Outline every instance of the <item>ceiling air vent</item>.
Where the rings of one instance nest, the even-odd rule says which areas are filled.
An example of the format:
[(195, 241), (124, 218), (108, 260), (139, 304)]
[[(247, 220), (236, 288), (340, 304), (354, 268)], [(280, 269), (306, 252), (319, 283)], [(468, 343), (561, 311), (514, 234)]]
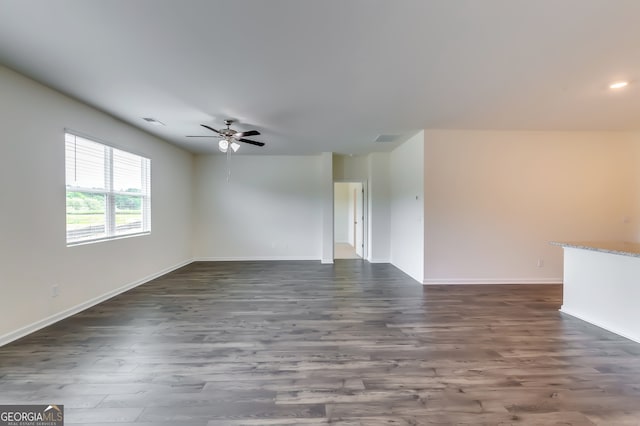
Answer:
[(393, 142), (400, 136), (398, 135), (386, 135), (382, 134), (384, 135), (379, 135), (375, 140), (375, 142), (379, 142), (384, 143)]
[(155, 125), (162, 126), (165, 124), (153, 118), (149, 117), (143, 117), (142, 119), (149, 123)]

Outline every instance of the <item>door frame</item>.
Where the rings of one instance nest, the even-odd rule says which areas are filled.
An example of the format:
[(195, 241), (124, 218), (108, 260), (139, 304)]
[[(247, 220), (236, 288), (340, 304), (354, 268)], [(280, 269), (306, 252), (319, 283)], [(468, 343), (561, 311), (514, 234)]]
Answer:
[[(335, 211), (335, 183), (357, 183), (362, 184), (363, 191), (362, 204), (363, 217), (362, 224), (363, 247), (362, 254), (363, 252), (362, 260), (369, 261), (369, 231), (368, 227), (369, 219), (369, 207), (368, 202), (369, 198), (367, 180), (351, 179), (333, 179), (334, 190), (333, 191), (334, 195), (332, 198), (332, 205), (334, 213)], [(335, 247), (335, 231), (332, 235), (332, 243)], [(335, 212), (333, 216), (334, 226), (335, 228)], [(335, 250), (334, 252), (334, 261), (335, 259)]]

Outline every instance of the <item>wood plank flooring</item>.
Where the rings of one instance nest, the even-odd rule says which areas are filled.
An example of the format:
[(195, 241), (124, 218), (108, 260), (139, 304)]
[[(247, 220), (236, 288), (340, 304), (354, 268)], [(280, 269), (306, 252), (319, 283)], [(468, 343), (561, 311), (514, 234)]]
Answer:
[(424, 288), (390, 265), (344, 260), (328, 266), (313, 262), (245, 262), (195, 263), (0, 349), (0, 403), (64, 403), (67, 424), (150, 426), (286, 425), (640, 425), (640, 345), (559, 313), (562, 288), (554, 285), (450, 286)]

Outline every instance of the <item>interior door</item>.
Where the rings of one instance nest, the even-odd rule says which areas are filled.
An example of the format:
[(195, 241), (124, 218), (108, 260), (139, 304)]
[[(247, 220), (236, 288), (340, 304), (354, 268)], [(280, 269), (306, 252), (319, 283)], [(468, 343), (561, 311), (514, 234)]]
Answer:
[(356, 254), (362, 258), (364, 257), (364, 196), (362, 183), (358, 183), (354, 189), (354, 210), (355, 214), (354, 229), (354, 238)]

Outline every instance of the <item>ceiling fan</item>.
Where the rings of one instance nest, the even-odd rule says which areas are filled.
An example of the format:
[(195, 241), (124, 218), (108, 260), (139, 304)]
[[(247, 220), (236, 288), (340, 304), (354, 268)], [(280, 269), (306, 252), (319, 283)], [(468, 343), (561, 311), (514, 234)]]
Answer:
[(197, 136), (186, 136), (189, 137), (217, 137), (221, 139), (218, 145), (221, 152), (226, 153), (230, 147), (235, 152), (239, 149), (240, 145), (236, 142), (241, 142), (261, 147), (265, 145), (265, 143), (247, 139), (244, 137), (249, 136), (253, 136), (260, 135), (260, 132), (256, 130), (252, 130), (241, 132), (239, 132), (229, 127), (235, 120), (225, 120), (226, 127), (228, 128), (219, 130), (213, 128), (204, 124), (200, 125), (218, 134), (217, 135)]

